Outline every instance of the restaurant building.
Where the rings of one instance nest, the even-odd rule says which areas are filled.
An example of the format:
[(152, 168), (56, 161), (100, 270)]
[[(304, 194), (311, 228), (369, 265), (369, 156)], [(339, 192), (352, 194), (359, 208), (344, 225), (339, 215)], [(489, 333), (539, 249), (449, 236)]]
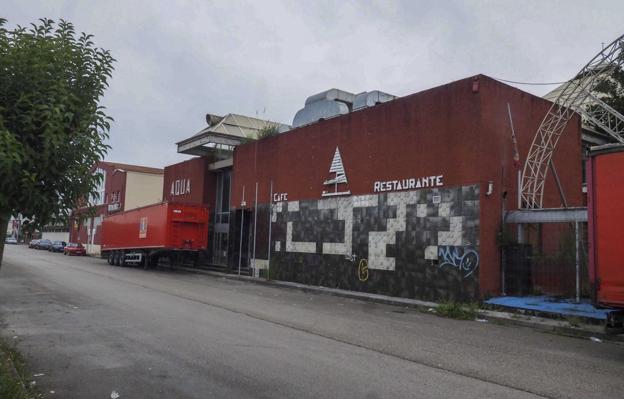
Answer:
[[(163, 198), (207, 204), (211, 209), (211, 249), (206, 262), (236, 272), (253, 272), (280, 280), (410, 298), (472, 300), (501, 293), (501, 262), (500, 237), (504, 212), (518, 208), (517, 193), (518, 160), (514, 161), (515, 150), (524, 160), (538, 127), (552, 103), (480, 74), (404, 97), (374, 91), (355, 95), (335, 89), (310, 97), (294, 119), (292, 129), (279, 124), (279, 133), (262, 137), (258, 135), (269, 122), (244, 120), (241, 124), (255, 123), (252, 134), (225, 134), (217, 129), (229, 118), (209, 116), (207, 129), (178, 144), (178, 151), (201, 156), (165, 169)], [(581, 206), (586, 202), (582, 189), (581, 121), (576, 115), (564, 130), (553, 160), (568, 206)], [(543, 207), (554, 208), (562, 206), (561, 193), (553, 179), (547, 179)], [(517, 148), (512, 141), (512, 122), (517, 139)]]

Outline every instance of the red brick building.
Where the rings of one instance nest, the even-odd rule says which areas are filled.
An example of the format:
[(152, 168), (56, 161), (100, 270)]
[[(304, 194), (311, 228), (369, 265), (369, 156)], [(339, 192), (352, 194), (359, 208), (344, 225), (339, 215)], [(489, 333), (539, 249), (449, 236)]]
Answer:
[(97, 190), (99, 195), (89, 200), (90, 205), (74, 210), (70, 222), (70, 241), (86, 244), (90, 253), (98, 254), (100, 243), (100, 228), (103, 217), (111, 214), (162, 201), (163, 169), (103, 161), (94, 166), (93, 173), (102, 173), (103, 179)]
[[(517, 184), (507, 104), (511, 107), (521, 160), (525, 158), (536, 130), (550, 106), (550, 102), (484, 76), (479, 75), (295, 129), (279, 135), (236, 147), (234, 154), (231, 197), (234, 219), (230, 226), (232, 268), (238, 264), (239, 237), (243, 236), (243, 265), (252, 255), (253, 238), (248, 224), (254, 222), (252, 212), (245, 212), (244, 233), (240, 234), (241, 209), (253, 207), (256, 183), (258, 187), (258, 216), (255, 253), (257, 259), (267, 259), (268, 220), (267, 203), (276, 202), (272, 211), (271, 262), (272, 275), (279, 279), (400, 296), (430, 299), (448, 298), (471, 299), (501, 292), (500, 252), (497, 242), (503, 210), (517, 209)], [(554, 159), (569, 206), (583, 206), (580, 119), (576, 116), (568, 125), (559, 143)], [(561, 207), (560, 196), (553, 179), (548, 179), (545, 191), (544, 207)], [(265, 262), (260, 261), (255, 266), (264, 268)]]
[[(275, 124), (279, 131), (257, 140), (260, 131), (271, 126), (270, 122), (232, 114), (222, 117), (207, 115), (208, 127), (178, 144), (178, 152), (201, 156), (167, 167), (160, 193), (165, 201), (207, 205), (210, 209), (209, 249), (203, 258), (208, 264), (238, 272), (252, 269), (276, 279), (411, 298), (473, 300), (501, 292), (501, 253), (498, 243), (504, 211), (517, 209), (517, 171), (507, 106), (511, 108), (520, 158), (525, 159), (538, 126), (552, 103), (484, 76), (479, 75), (399, 98), (378, 91), (353, 95), (336, 89), (310, 97), (295, 118), (294, 129)], [(561, 138), (553, 160), (569, 206), (583, 206), (581, 127), (579, 117), (572, 118)], [(563, 204), (554, 179), (547, 179), (543, 207), (558, 207)], [(111, 179), (104, 188), (107, 207), (111, 204), (109, 195), (124, 185)]]

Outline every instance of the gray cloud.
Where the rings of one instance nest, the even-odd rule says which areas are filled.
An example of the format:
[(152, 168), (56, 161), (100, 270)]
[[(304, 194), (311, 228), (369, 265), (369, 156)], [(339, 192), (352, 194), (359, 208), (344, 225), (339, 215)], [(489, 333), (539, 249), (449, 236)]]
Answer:
[[(601, 42), (609, 43), (622, 33), (621, 16), (624, 10), (624, 3), (617, 1), (322, 1), (313, 2), (273, 1), (244, 2), (224, 1), (38, 1), (4, 0), (3, 15), (12, 24), (24, 25), (41, 17), (64, 18), (74, 23), (78, 30), (94, 34), (97, 45), (111, 50), (118, 63), (104, 102), (115, 121), (111, 131), (109, 160), (162, 166), (187, 158), (176, 153), (174, 143), (193, 134), (203, 127), (205, 112), (220, 114), (232, 112), (289, 123), (308, 95), (333, 87), (355, 92), (378, 89), (399, 95), (404, 95), (479, 73), (514, 80), (538, 82), (568, 80), (600, 49)], [(525, 90), (541, 96), (550, 89), (543, 86), (519, 86)]]

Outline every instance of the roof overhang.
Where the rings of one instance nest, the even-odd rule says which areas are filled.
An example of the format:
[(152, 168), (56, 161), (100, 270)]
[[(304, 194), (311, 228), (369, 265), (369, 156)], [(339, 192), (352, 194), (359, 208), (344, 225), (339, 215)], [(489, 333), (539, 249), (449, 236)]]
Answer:
[(214, 160), (225, 159), (231, 156), (233, 151), (236, 146), (258, 139), (259, 132), (263, 129), (269, 127), (275, 127), (281, 132), (289, 130), (290, 126), (256, 118), (231, 113), (222, 117), (210, 114), (206, 116), (208, 126), (191, 137), (176, 143), (178, 148), (178, 153), (201, 156), (211, 156)]
[(555, 223), (578, 222), (586, 222), (588, 217), (587, 208), (583, 207), (573, 207), (571, 208), (548, 208), (540, 209), (520, 210), (508, 211), (505, 216), (505, 223), (512, 224), (541, 223)]
[(590, 156), (593, 156), (601, 154), (617, 152), (623, 152), (624, 150), (624, 144), (620, 143), (610, 143), (608, 144), (601, 145), (599, 146), (595, 146), (590, 148)]
[(227, 153), (231, 153), (235, 146), (239, 145), (245, 142), (245, 138), (235, 136), (231, 135), (213, 132), (204, 132), (206, 133), (196, 135), (189, 139), (177, 143), (177, 152), (190, 155), (204, 156)]

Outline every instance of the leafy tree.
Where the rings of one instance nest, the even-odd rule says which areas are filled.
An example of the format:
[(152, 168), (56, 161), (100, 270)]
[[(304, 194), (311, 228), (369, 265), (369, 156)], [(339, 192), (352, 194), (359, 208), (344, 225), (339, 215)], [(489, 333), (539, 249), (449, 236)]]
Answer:
[(76, 33), (72, 24), (62, 20), (57, 23), (49, 19), (43, 19), (27, 28), (19, 26), (13, 29), (6, 29), (6, 19), (0, 19), (0, 265), (2, 260), (7, 223), (11, 215), (21, 214), (41, 226), (54, 218), (65, 216), (81, 198), (95, 194), (95, 186), (103, 178), (93, 174), (91, 169), (96, 162), (102, 159), (110, 147), (106, 144), (111, 120), (99, 104), (112, 73), (114, 60), (109, 51), (94, 46), (91, 35)]
[(616, 68), (607, 79), (603, 79), (596, 87), (594, 91), (601, 93), (600, 99), (620, 113), (624, 115), (624, 70), (621, 68)]
[(258, 130), (258, 139), (262, 139), (267, 137), (271, 137), (275, 136), (279, 134), (279, 126), (276, 124), (269, 124)]

